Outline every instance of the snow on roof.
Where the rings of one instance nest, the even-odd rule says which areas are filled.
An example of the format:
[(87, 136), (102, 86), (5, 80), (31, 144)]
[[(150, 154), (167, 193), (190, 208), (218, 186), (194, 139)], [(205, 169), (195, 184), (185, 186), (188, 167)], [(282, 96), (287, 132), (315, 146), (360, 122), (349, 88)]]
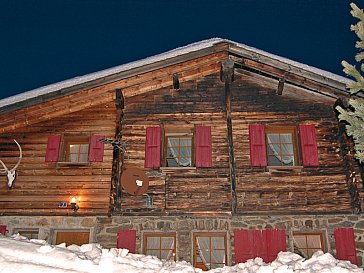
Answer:
[(22, 93), (0, 100), (0, 108), (40, 96), (58, 91), (63, 89), (82, 84), (105, 77), (136, 68), (186, 54), (210, 47), (219, 42), (227, 42), (235, 45), (238, 47), (256, 54), (260, 54), (267, 57), (281, 62), (325, 77), (332, 80), (346, 84), (350, 82), (351, 80), (329, 72), (310, 66), (282, 57), (239, 43), (233, 41), (220, 38), (212, 38), (194, 43), (143, 59), (114, 67), (96, 72), (73, 78), (45, 86)]
[[(14, 235), (11, 237), (6, 237), (0, 234), (0, 271), (8, 273), (97, 273), (101, 272), (106, 273), (115, 273), (119, 272), (136, 273), (168, 272), (171, 273), (202, 273), (201, 269), (194, 268), (191, 264), (185, 261), (177, 261), (177, 262), (161, 260), (154, 256), (128, 253), (128, 249), (118, 249), (114, 248), (108, 249), (102, 248), (98, 243), (86, 244), (81, 246), (71, 245), (66, 247), (64, 243), (56, 246), (48, 244), (46, 241), (37, 239), (28, 239), (19, 235)], [(244, 263), (240, 263), (236, 265), (213, 269), (206, 272), (217, 273), (236, 273), (241, 272), (250, 273), (261, 272), (270, 273), (274, 272), (279, 273), (297, 273), (301, 272), (324, 273), (330, 272), (345, 273), (364, 273), (363, 269), (356, 266), (347, 261), (336, 260), (330, 253), (325, 253), (318, 251), (309, 259), (305, 259), (297, 254), (289, 252), (280, 252), (277, 258), (271, 263), (266, 263), (260, 258), (251, 259)]]

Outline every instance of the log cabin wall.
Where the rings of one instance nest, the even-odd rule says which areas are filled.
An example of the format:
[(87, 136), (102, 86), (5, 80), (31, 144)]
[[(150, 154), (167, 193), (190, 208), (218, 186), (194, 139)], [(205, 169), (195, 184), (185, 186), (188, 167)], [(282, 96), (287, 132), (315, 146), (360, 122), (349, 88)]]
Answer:
[[(189, 81), (182, 83), (180, 89), (176, 90), (169, 87), (161, 89), (142, 95), (126, 98), (124, 114), (123, 138), (128, 144), (128, 152), (124, 160), (124, 168), (135, 167), (144, 168), (146, 127), (157, 126), (190, 130), (197, 125), (204, 125), (211, 126), (213, 147), (212, 155), (213, 161), (211, 168), (168, 168), (146, 169), (150, 182), (150, 186), (147, 193), (152, 195), (154, 199), (154, 207), (151, 212), (176, 213), (203, 212), (231, 212), (230, 183), (228, 177), (227, 137), (223, 85), (217, 72), (202, 79)], [(149, 211), (145, 207), (145, 196), (133, 196), (123, 191), (122, 211), (126, 212)]]
[[(81, 110), (57, 117), (26, 127), (20, 127), (12, 132), (0, 134), (0, 144), (1, 158), (10, 168), (16, 163), (19, 153), (13, 139), (17, 140), (23, 149), (23, 157), (18, 169), (18, 175), (12, 188), (7, 190), (5, 174), (0, 176), (0, 215), (12, 215), (16, 214), (25, 215), (75, 215), (70, 208), (70, 197), (75, 196), (78, 200), (80, 209), (77, 211), (77, 215), (95, 214), (100, 215), (107, 214), (109, 210), (112, 157), (112, 147), (105, 144), (103, 162), (89, 162), (84, 165), (61, 165), (56, 162), (45, 162), (48, 137), (54, 135), (72, 135), (76, 136), (83, 135), (88, 137), (94, 134), (101, 135), (113, 139), (115, 127), (115, 106), (111, 99), (110, 102), (97, 105), (89, 108), (85, 105), (80, 107)], [(54, 112), (51, 103), (42, 105), (43, 111)], [(59, 202), (67, 202), (67, 208), (59, 208)], [(83, 92), (78, 95), (82, 101)]]
[[(277, 94), (278, 81), (246, 73), (237, 77), (232, 86), (234, 143), (236, 162), (237, 178), (238, 213), (246, 214), (263, 213), (319, 213), (350, 212), (352, 208), (345, 175), (346, 171), (339, 150), (338, 122), (331, 103), (320, 102), (320, 98), (313, 95), (307, 98), (302, 94), (298, 93), (299, 87), (286, 87), (281, 96)], [(292, 126), (296, 127), (300, 124), (311, 124), (315, 125), (319, 157), (319, 167), (303, 167), (287, 169), (260, 167), (251, 167), (250, 163), (249, 136), (249, 124), (262, 124), (266, 126)]]
[[(329, 97), (313, 93), (308, 89), (288, 84), (283, 88), (283, 95), (277, 95), (278, 80), (240, 69), (235, 74), (235, 79), (231, 86), (233, 139), (236, 173), (237, 214), (296, 213), (322, 213), (353, 212), (347, 184), (345, 167), (340, 153), (338, 122), (333, 109), (334, 99)], [(229, 171), (228, 133), (226, 121), (225, 86), (220, 77), (220, 71), (199, 79), (183, 82), (177, 90), (168, 87), (135, 96), (128, 96), (128, 89), (124, 90), (125, 102), (123, 138), (129, 145), (128, 154), (124, 162), (124, 168), (133, 167), (144, 168), (146, 128), (153, 126), (175, 126), (181, 128), (189, 128), (199, 125), (211, 125), (213, 158), (212, 167), (206, 168), (182, 168), (178, 169), (168, 168), (145, 169), (150, 179), (150, 187), (147, 193), (154, 197), (154, 208), (146, 208), (145, 196), (132, 196), (123, 191), (121, 213), (173, 214), (178, 213), (200, 213), (215, 214), (232, 212), (233, 196)], [(292, 126), (296, 127), (300, 124), (311, 124), (315, 126), (319, 155), (319, 167), (300, 167), (284, 169), (261, 167), (250, 167), (248, 124), (261, 124), (275, 126)], [(325, 86), (320, 88), (327, 90)]]

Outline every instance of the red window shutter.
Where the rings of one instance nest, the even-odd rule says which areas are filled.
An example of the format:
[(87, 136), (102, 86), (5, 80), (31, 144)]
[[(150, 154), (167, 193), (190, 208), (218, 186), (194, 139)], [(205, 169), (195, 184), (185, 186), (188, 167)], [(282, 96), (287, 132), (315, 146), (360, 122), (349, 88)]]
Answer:
[(59, 153), (61, 140), (61, 136), (59, 135), (48, 136), (47, 151), (46, 149), (45, 161), (48, 162), (57, 162), (59, 158)]
[(92, 162), (101, 162), (103, 161), (104, 151), (104, 143), (98, 141), (104, 138), (104, 136), (98, 135), (92, 135), (90, 140), (89, 157), (89, 161)]
[(249, 230), (240, 230), (236, 229), (235, 231), (234, 229), (234, 240), (235, 258), (235, 262), (236, 264), (245, 262), (249, 259), (255, 258), (254, 239), (254, 235), (253, 231)]
[(267, 158), (266, 145), (265, 130), (264, 125), (258, 124), (249, 125), (250, 149), (250, 153), (251, 165), (254, 166), (267, 166)]
[(340, 260), (347, 260), (354, 264), (358, 265), (358, 261), (356, 253), (356, 246), (355, 241), (354, 232), (353, 228), (336, 228), (334, 232), (335, 239), (336, 245), (336, 258)]
[(134, 253), (135, 255), (136, 245), (136, 230), (119, 230), (117, 233), (117, 248), (121, 248), (128, 249), (130, 253)]
[(277, 256), (280, 251), (286, 251), (286, 234), (284, 230), (234, 230), (235, 263), (245, 262), (249, 259), (253, 259), (257, 257), (261, 257), (265, 262), (271, 262), (276, 259)]
[(160, 167), (160, 163), (161, 143), (161, 129), (160, 125), (155, 127), (149, 127), (146, 129), (146, 133), (145, 154), (145, 162), (144, 164), (146, 168), (156, 168)]
[(5, 235), (7, 230), (6, 229), (7, 226), (5, 225), (0, 225), (0, 234)]
[(285, 230), (271, 229), (273, 230), (264, 230), (266, 237), (267, 255), (266, 259), (263, 260), (266, 262), (271, 262), (275, 260), (277, 256), (280, 251), (286, 251), (286, 234)]
[(303, 166), (319, 166), (318, 153), (316, 138), (316, 133), (315, 126), (313, 125), (306, 125), (300, 124), (299, 127), (301, 145), (302, 153), (302, 160)]
[(253, 258), (257, 257), (261, 257), (264, 261), (266, 261), (268, 256), (268, 252), (266, 240), (266, 234), (264, 230), (252, 230), (251, 232), (253, 233), (254, 241), (254, 256)]
[(209, 126), (196, 126), (195, 130), (196, 144), (195, 155), (196, 153), (196, 167), (212, 167), (212, 144), (211, 131), (211, 127)]

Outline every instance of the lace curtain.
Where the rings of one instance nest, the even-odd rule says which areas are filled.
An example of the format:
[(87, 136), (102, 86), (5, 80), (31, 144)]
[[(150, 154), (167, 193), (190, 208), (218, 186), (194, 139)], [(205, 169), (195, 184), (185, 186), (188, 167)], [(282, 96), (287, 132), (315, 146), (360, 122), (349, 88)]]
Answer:
[(174, 259), (174, 257), (172, 256), (174, 248), (174, 237), (158, 237), (150, 236), (152, 237), (147, 237), (147, 255), (157, 256), (158, 258), (166, 260)]
[[(285, 165), (294, 165), (294, 162), (292, 136), (291, 134), (267, 134), (268, 145), (269, 145), (270, 150), (277, 159)], [(270, 151), (269, 154), (271, 154)]]
[[(186, 167), (191, 166), (191, 138), (168, 138), (168, 153), (173, 156), (173, 160), (177, 161), (176, 162), (175, 166), (179, 166)], [(177, 148), (180, 147), (180, 149)]]
[(196, 236), (196, 241), (198, 249), (197, 250), (200, 256), (200, 257), (208, 270), (212, 269), (213, 268), (222, 267), (225, 263), (225, 250), (224, 237), (208, 237), (198, 236), (197, 238)]
[(321, 243), (321, 239), (320, 235), (294, 235), (293, 237), (295, 253), (299, 254), (305, 258), (309, 258), (317, 251), (322, 249)]

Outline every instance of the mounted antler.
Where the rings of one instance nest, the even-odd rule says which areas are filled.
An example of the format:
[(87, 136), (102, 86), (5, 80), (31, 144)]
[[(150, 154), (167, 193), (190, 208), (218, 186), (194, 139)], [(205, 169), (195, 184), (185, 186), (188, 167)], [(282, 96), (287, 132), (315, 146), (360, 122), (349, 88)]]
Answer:
[(21, 161), (22, 157), (22, 151), (21, 147), (18, 142), (14, 139), (14, 141), (17, 145), (19, 148), (20, 156), (19, 154), (19, 159), (15, 166), (10, 170), (9, 170), (3, 162), (3, 161), (0, 160), (0, 162), (4, 169), (3, 172), (7, 174), (7, 182), (8, 188), (11, 188), (16, 177), (16, 169), (19, 165)]

